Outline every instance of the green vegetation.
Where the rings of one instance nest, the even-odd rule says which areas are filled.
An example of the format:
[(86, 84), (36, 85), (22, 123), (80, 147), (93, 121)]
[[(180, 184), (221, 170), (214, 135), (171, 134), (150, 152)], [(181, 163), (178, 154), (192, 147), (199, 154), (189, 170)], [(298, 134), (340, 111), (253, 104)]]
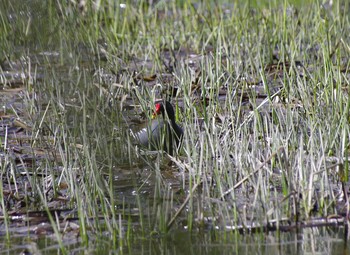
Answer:
[[(0, 2), (0, 46), (1, 122), (1, 161), (0, 204), (3, 230), (9, 240), (14, 230), (12, 215), (30, 215), (35, 211), (41, 211), (46, 222), (50, 223), (63, 253), (68, 239), (79, 236), (82, 245), (88, 247), (91, 239), (113, 240), (110, 249), (122, 251), (141, 239), (152, 239), (177, 229), (193, 231), (215, 228), (232, 233), (255, 231), (269, 227), (279, 230), (287, 223), (305, 222), (315, 217), (346, 216), (350, 211), (347, 195), (349, 144), (349, 78), (350, 35), (349, 7), (347, 1), (324, 2), (302, 1), (241, 1), (233, 4), (229, 1), (159, 1), (151, 5), (146, 1), (129, 1), (119, 4), (115, 1), (45, 1), (33, 0), (26, 4), (19, 0)], [(143, 152), (133, 142), (129, 128), (136, 129), (135, 118), (148, 120), (156, 99), (169, 99), (176, 108), (176, 117), (186, 131), (181, 152), (174, 157)]]

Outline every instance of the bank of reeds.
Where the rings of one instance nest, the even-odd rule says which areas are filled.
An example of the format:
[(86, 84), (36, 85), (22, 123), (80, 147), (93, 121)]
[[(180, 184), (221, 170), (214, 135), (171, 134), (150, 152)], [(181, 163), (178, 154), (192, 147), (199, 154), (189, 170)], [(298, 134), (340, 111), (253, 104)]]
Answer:
[[(236, 4), (190, 3), (160, 2), (151, 6), (144, 2), (121, 5), (106, 1), (80, 6), (67, 2), (47, 1), (45, 11), (39, 6), (37, 11), (48, 17), (48, 23), (37, 28), (37, 18), (15, 17), (16, 24), (9, 23), (7, 15), (2, 11), (1, 25), (7, 37), (2, 43), (3, 52), (0, 56), (11, 61), (22, 55), (21, 45), (28, 45), (28, 62), (23, 66), (24, 78), (23, 109), (5, 109), (28, 124), (28, 145), (33, 151), (44, 150), (46, 158), (34, 159), (33, 167), (21, 167), (31, 188), (30, 192), (24, 189), (21, 199), (28, 199), (27, 207), (47, 211), (57, 237), (64, 232), (59, 219), (49, 213), (60, 207), (73, 209), (72, 214), (79, 222), (79, 235), (87, 246), (90, 233), (113, 236), (114, 248), (123, 247), (125, 240), (164, 233), (173, 228), (196, 228), (214, 226), (221, 230), (248, 229), (257, 226), (280, 225), (283, 221), (298, 222), (317, 216), (348, 215), (347, 191), (349, 132), (348, 64), (349, 56), (349, 31), (348, 3), (339, 2), (330, 7), (319, 3), (310, 3), (300, 6), (288, 2), (262, 5)], [(182, 150), (176, 156), (142, 156), (132, 140), (129, 130), (133, 117), (139, 117), (140, 112), (150, 113), (155, 99), (168, 98), (176, 106), (177, 117), (185, 131)], [(147, 173), (141, 179), (131, 178), (134, 183), (133, 200), (123, 199), (114, 181), (125, 166), (131, 171)], [(10, 140), (3, 136), (2, 176), (16, 181), (20, 173), (16, 169), (16, 164), (8, 158)], [(176, 173), (178, 183), (174, 190), (164, 171)], [(1, 203), (5, 223), (9, 224), (3, 195)], [(18, 6), (5, 3), (8, 13), (16, 12)], [(62, 197), (66, 202), (53, 206), (47, 204)], [(17, 39), (12, 38), (11, 28), (18, 30)], [(148, 197), (142, 194), (145, 186), (149, 192)]]

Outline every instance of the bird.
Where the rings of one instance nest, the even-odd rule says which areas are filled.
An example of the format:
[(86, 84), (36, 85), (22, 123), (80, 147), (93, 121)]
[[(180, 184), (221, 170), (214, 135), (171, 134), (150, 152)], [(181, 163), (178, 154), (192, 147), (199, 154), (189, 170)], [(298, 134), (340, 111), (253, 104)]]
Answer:
[[(147, 148), (151, 150), (161, 150), (166, 152), (170, 155), (174, 155), (174, 150), (178, 153), (182, 141), (184, 132), (182, 128), (176, 123), (175, 116), (174, 108), (168, 100), (163, 102), (155, 104), (155, 112), (153, 113), (152, 120), (147, 126), (133, 135), (140, 145)], [(157, 116), (161, 115), (161, 117)]]

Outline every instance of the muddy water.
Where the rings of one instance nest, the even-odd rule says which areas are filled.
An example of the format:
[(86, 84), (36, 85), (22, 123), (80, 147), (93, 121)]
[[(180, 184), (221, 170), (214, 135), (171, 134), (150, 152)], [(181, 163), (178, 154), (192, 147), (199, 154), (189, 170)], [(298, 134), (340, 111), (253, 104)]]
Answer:
[[(121, 248), (115, 249), (111, 244), (108, 237), (101, 237), (97, 238), (92, 236), (88, 246), (83, 248), (80, 243), (73, 239), (64, 242), (69, 253), (82, 254), (87, 251), (92, 254), (105, 254), (117, 252), (140, 255), (151, 254), (212, 254), (231, 254), (244, 255), (256, 254), (267, 255), (274, 254), (278, 255), (291, 254), (325, 254), (342, 255), (349, 254), (349, 248), (348, 231), (343, 227), (333, 228), (318, 227), (318, 228), (303, 229), (299, 232), (276, 233), (236, 235), (231, 232), (217, 231), (212, 230), (190, 233), (183, 231), (177, 230), (165, 236), (156, 236), (132, 241)], [(22, 236), (13, 236), (9, 244), (3, 237), (0, 239), (2, 248), (1, 254), (18, 254), (22, 251), (26, 250), (34, 254), (59, 254), (60, 250), (53, 237), (44, 235), (40, 236), (31, 236), (29, 239)]]

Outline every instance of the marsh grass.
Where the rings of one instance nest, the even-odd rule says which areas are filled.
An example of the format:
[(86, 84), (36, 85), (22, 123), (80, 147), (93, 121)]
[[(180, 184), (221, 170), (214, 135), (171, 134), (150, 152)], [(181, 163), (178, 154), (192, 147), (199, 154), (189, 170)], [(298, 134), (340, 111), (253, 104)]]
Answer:
[[(47, 13), (40, 11), (49, 17), (47, 24), (37, 32), (34, 20), (17, 17), (15, 24), (9, 24), (5, 13), (1, 11), (1, 26), (7, 34), (14, 26), (19, 33), (16, 40), (9, 36), (2, 46), (1, 59), (15, 57), (10, 41), (15, 41), (16, 53), (23, 42), (31, 44), (28, 34), (33, 33), (41, 46), (29, 55), (50, 51), (58, 51), (59, 62), (53, 66), (50, 57), (41, 59), (40, 70), (44, 70), (43, 79), (37, 79), (34, 72), (25, 70), (33, 79), (24, 81), (27, 91), (22, 99), (26, 108), (17, 114), (18, 118), (27, 121), (32, 130), (31, 144), (33, 148), (50, 148), (47, 153), (48, 158), (25, 172), (31, 187), (31, 200), (40, 201), (40, 209), (52, 211), (48, 203), (64, 193), (68, 202), (62, 206), (74, 210), (79, 223), (79, 237), (87, 247), (91, 233), (102, 236), (107, 232), (113, 241), (113, 249), (120, 249), (139, 237), (146, 238), (184, 227), (191, 230), (213, 226), (221, 230), (244, 229), (248, 232), (253, 226), (280, 225), (284, 220), (299, 221), (308, 220), (313, 216), (344, 215), (344, 210), (337, 202), (341, 188), (348, 180), (349, 121), (348, 74), (349, 52), (347, 3), (340, 1), (327, 9), (318, 3), (310, 3), (301, 8), (288, 2), (263, 6), (225, 3), (214, 6), (208, 0), (194, 5), (187, 1), (166, 3), (161, 1), (152, 7), (143, 2), (118, 6), (101, 1), (99, 6), (88, 4), (79, 9), (72, 1), (47, 1)], [(173, 158), (161, 154), (140, 159), (129, 132), (130, 117), (151, 110), (155, 99), (169, 97), (176, 106), (176, 116), (185, 130), (182, 151)], [(114, 182), (118, 175), (118, 166), (130, 164), (130, 171), (146, 172), (147, 178), (134, 180), (134, 201), (119, 200)], [(7, 173), (14, 181), (18, 177), (14, 163), (6, 155), (1, 159), (2, 177)], [(65, 232), (59, 226), (59, 219), (49, 218), (62, 249)], [(165, 175), (165, 170), (176, 173), (178, 184), (174, 186)], [(149, 86), (145, 78), (157, 74), (156, 85)], [(6, 229), (9, 223), (6, 216), (4, 196), (1, 203)], [(14, 4), (5, 6), (10, 14), (20, 7)], [(42, 173), (52, 180), (49, 184), (35, 173)], [(129, 204), (137, 206), (137, 223)], [(5, 136), (2, 143), (5, 153), (7, 145)], [(38, 36), (43, 29), (48, 38)], [(172, 76), (169, 83), (165, 78), (166, 74)], [(146, 200), (143, 190), (149, 192)], [(62, 183), (68, 188), (60, 190)]]

